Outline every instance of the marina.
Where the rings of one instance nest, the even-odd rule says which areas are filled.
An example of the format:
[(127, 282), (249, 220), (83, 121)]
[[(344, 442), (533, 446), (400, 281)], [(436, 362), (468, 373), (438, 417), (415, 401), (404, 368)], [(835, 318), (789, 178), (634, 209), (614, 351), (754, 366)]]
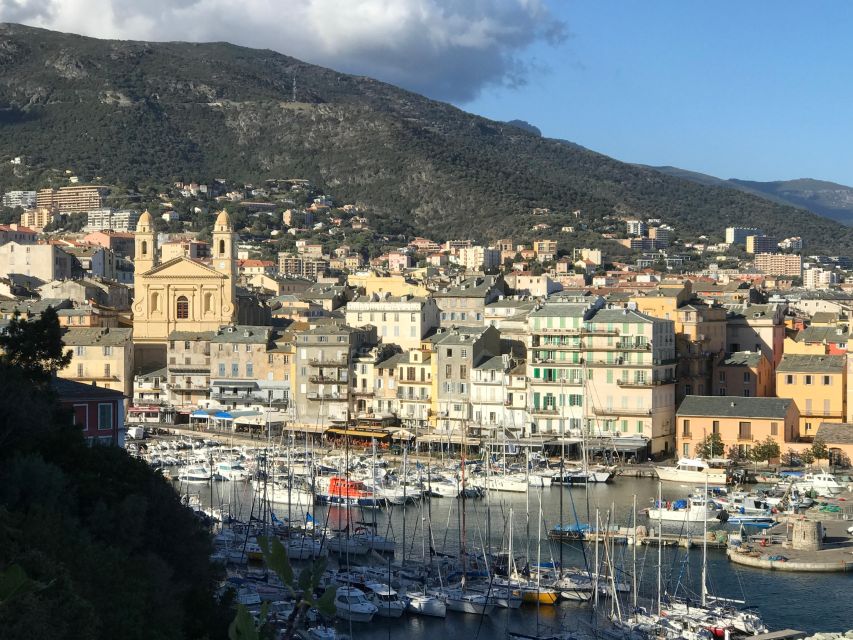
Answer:
[[(731, 550), (733, 539), (744, 549), (761, 548), (761, 537), (781, 544), (785, 524), (770, 530), (713, 518), (660, 521), (651, 516), (656, 503), (670, 508), (698, 495), (696, 486), (616, 475), (607, 483), (519, 485), (529, 471), (512, 471), (510, 490), (499, 490), (501, 471), (498, 461), (466, 460), (394, 455), (297, 447), (270, 452), (237, 444), (172, 437), (147, 441), (147, 459), (161, 442), (184, 443), (174, 454), (187, 462), (164, 470), (175, 477), (175, 487), (195, 509), (224, 521), (275, 523), (295, 562), (328, 555), (327, 582), (361, 590), (367, 605), (386, 601), (387, 615), (373, 615), (369, 626), (354, 619), (339, 619), (334, 628), (352, 637), (373, 638), (439, 633), (444, 624), (476, 634), (533, 633), (544, 626), (581, 637), (598, 637), (613, 628), (613, 611), (633, 611), (633, 603), (653, 611), (657, 601), (676, 603), (700, 599), (704, 584), (724, 601), (741, 600), (758, 611), (769, 629), (787, 626), (809, 630), (845, 629), (846, 615), (829, 613), (812, 628), (788, 608), (778, 607), (772, 594), (782, 590), (792, 597), (806, 585), (792, 572), (768, 571), (751, 555)], [(181, 480), (180, 468), (196, 468), (203, 457), (221, 457), (225, 449), (230, 470), (240, 466), (252, 471), (252, 483), (226, 474), (202, 483)], [(263, 575), (259, 551), (244, 542), (247, 553), (227, 556), (231, 578)], [(847, 539), (844, 510), (816, 513), (835, 520), (827, 529)], [(313, 466), (326, 474), (312, 480), (281, 472), (282, 467), (307, 469)], [(818, 579), (846, 593), (845, 573), (825, 574)], [(258, 470), (266, 474), (269, 460), (278, 460), (274, 483), (258, 481)], [(734, 511), (743, 508), (743, 499), (737, 491), (722, 499)], [(356, 498), (336, 501), (322, 498), (321, 486), (327, 494)], [(431, 490), (432, 481), (454, 489), (443, 493)], [(714, 492), (709, 490), (708, 505), (714, 502)], [(837, 549), (830, 554), (853, 556)]]

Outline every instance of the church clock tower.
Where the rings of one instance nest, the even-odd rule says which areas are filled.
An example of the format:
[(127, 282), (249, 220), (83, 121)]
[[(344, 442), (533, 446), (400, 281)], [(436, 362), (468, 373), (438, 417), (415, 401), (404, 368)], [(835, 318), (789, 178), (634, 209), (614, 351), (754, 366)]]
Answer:
[(156, 264), (157, 260), (157, 256), (156, 237), (153, 228), (151, 215), (148, 211), (144, 211), (140, 217), (137, 224), (135, 236), (135, 246), (134, 269), (135, 274), (142, 274), (153, 268)]

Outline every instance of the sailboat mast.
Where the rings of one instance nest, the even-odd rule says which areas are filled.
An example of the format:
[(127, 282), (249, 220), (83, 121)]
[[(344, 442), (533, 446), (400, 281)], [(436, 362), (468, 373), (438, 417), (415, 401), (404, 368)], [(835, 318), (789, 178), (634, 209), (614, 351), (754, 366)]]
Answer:
[(461, 522), (460, 537), (460, 551), (462, 571), (461, 585), (464, 592), (466, 584), (466, 566), (465, 549), (466, 533), (465, 524), (466, 526), (465, 515), (466, 498), (465, 473), (466, 462), (465, 453), (465, 435), (466, 427), (463, 425), (461, 440), (462, 444), (461, 449), (461, 483), (462, 493), (460, 513)]
[(599, 538), (600, 534), (599, 509), (596, 507), (595, 545), (594, 566), (593, 588), (594, 590), (593, 596), (594, 608), (598, 608), (599, 588)]
[(633, 500), (633, 530), (632, 539), (633, 543), (632, 547), (632, 606), (635, 611), (637, 607), (637, 576), (636, 553), (636, 548), (638, 543), (637, 536), (637, 497), (634, 493)]
[(707, 596), (707, 513), (709, 504), (708, 485), (708, 478), (706, 473), (705, 480), (705, 512), (703, 515), (703, 546), (701, 583), (701, 604), (703, 608), (706, 606)]
[(661, 575), (662, 551), (662, 534), (661, 530), (662, 522), (662, 483), (659, 481), (658, 500), (657, 508), (658, 510), (658, 541), (657, 576), (657, 614), (661, 615), (661, 601), (662, 579)]

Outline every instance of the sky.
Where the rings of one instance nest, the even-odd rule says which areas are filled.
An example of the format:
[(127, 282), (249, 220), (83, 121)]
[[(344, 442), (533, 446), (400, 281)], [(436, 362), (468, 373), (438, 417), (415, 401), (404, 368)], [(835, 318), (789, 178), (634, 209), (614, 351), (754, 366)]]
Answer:
[(546, 136), (567, 139), (621, 160), (654, 165), (672, 165), (725, 178), (775, 180), (810, 177), (853, 185), (853, 83), (849, 81), (853, 58), (853, 2), (838, 0), (807, 2), (788, 0), (717, 0), (708, 3), (686, 0), (240, 0), (0, 0), (0, 21), (16, 22), (99, 37), (154, 40), (228, 41), (247, 46), (268, 48), (317, 64), (390, 82), (496, 120), (523, 119), (540, 128)]

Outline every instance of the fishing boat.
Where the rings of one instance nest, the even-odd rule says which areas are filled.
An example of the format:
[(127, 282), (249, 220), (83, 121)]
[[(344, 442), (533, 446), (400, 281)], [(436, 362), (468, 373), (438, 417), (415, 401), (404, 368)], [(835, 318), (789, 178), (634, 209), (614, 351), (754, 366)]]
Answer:
[(716, 519), (720, 510), (716, 504), (704, 495), (694, 495), (685, 500), (676, 500), (670, 503), (655, 502), (653, 507), (647, 510), (647, 514), (650, 519), (671, 522), (706, 522)]
[(321, 482), (320, 490), (317, 494), (317, 503), (368, 508), (374, 508), (380, 506), (382, 500), (376, 496), (374, 492), (368, 489), (363, 481), (352, 480), (339, 476), (332, 476), (327, 482)]
[(368, 601), (363, 591), (354, 587), (339, 587), (336, 592), (334, 602), (336, 609), (336, 616), (342, 619), (353, 622), (370, 622), (378, 611), (378, 607), (374, 604)]
[(828, 496), (836, 496), (844, 490), (844, 486), (839, 483), (832, 474), (822, 471), (818, 473), (807, 473), (800, 479), (793, 484), (800, 492), (808, 492), (812, 491), (819, 495)]
[(675, 467), (656, 466), (655, 470), (659, 479), (663, 481), (669, 481), (687, 484), (707, 484), (713, 486), (721, 486), (726, 484), (726, 471), (723, 467), (713, 466), (703, 459), (680, 458)]

